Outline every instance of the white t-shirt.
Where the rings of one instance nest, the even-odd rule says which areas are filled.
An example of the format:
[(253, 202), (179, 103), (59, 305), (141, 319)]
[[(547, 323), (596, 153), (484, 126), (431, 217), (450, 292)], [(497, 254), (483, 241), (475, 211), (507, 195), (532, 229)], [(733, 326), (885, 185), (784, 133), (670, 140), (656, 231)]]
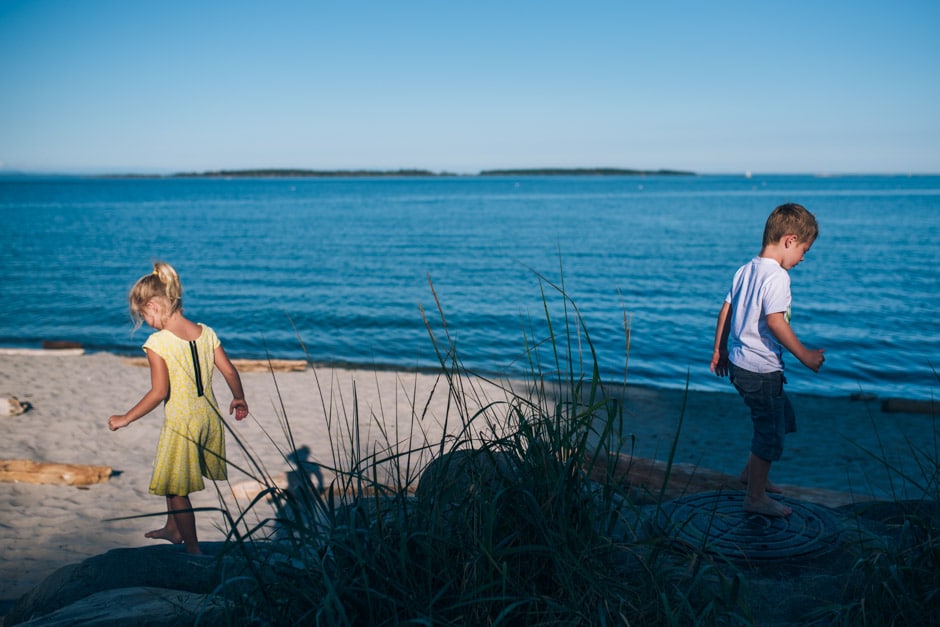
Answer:
[(729, 347), (729, 360), (736, 366), (753, 372), (766, 373), (783, 370), (782, 345), (776, 340), (766, 324), (767, 314), (784, 313), (785, 319), (789, 324), (791, 299), (789, 274), (777, 261), (768, 258), (756, 257), (736, 271), (731, 289), (726, 298), (732, 307)]

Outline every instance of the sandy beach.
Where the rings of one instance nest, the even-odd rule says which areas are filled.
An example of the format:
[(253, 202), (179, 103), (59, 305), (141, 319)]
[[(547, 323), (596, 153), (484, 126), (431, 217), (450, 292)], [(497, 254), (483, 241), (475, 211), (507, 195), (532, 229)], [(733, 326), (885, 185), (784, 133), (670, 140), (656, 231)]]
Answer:
[[(160, 408), (118, 433), (107, 430), (108, 416), (128, 410), (149, 387), (149, 370), (111, 354), (68, 354), (39, 351), (32, 353), (0, 353), (0, 393), (30, 405), (23, 415), (3, 416), (5, 436), (0, 444), (0, 459), (111, 466), (114, 473), (106, 482), (85, 486), (0, 482), (0, 603), (16, 599), (60, 567), (115, 548), (151, 544), (142, 534), (163, 524), (163, 517), (122, 520), (107, 519), (163, 513), (164, 501), (146, 492), (162, 416)], [(434, 375), (408, 372), (308, 368), (302, 371), (241, 373), (252, 415), (234, 426), (229, 438), (230, 484), (242, 488), (251, 479), (239, 469), (250, 467), (233, 438), (245, 442), (272, 477), (289, 469), (284, 455), (306, 446), (309, 460), (327, 466), (348, 464), (352, 439), (358, 439), (357, 454), (364, 456), (395, 441), (400, 451), (442, 442), (445, 432), (454, 434), (460, 425), (445, 379)], [(882, 413), (880, 399), (859, 400), (802, 396), (791, 391), (798, 418), (798, 432), (788, 438), (783, 459), (771, 471), (774, 482), (851, 492), (864, 498), (915, 498), (920, 495), (886, 467), (881, 458), (923, 481), (921, 467), (911, 453), (912, 447), (937, 460), (937, 417), (922, 414)], [(729, 385), (729, 393), (706, 393), (631, 387), (623, 391), (625, 413), (623, 431), (628, 441), (625, 451), (644, 457), (667, 458), (682, 416), (675, 460), (734, 474), (740, 471), (750, 443), (750, 424), (742, 403)], [(503, 390), (475, 379), (464, 382), (472, 413), (481, 404), (505, 399)], [(229, 483), (219, 483), (191, 496), (195, 508), (237, 502)], [(223, 540), (222, 517), (213, 511), (196, 514), (200, 541)], [(216, 395), (226, 409), (230, 398), (221, 377), (215, 377)], [(349, 422), (357, 406), (360, 427), (354, 437)], [(292, 446), (282, 426), (286, 414), (294, 437)], [(430, 452), (412, 458), (415, 469), (428, 461)]]

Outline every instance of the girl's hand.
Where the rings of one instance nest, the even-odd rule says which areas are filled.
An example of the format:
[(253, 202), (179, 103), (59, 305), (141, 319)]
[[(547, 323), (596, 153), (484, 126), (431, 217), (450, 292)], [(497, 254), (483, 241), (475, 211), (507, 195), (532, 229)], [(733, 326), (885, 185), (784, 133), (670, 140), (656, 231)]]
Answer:
[(125, 426), (132, 421), (128, 420), (126, 415), (112, 415), (108, 421), (109, 430), (114, 431)]
[(233, 399), (230, 405), (230, 415), (234, 413), (236, 420), (243, 420), (248, 414), (248, 409), (247, 402), (243, 399)]

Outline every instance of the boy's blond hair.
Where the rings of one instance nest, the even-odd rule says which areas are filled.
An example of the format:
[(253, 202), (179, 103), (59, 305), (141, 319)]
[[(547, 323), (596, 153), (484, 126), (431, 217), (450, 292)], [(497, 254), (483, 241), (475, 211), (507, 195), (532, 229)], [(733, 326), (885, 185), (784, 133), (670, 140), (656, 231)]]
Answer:
[(797, 236), (799, 242), (813, 242), (818, 237), (819, 229), (814, 214), (810, 213), (804, 206), (794, 203), (786, 203), (775, 208), (766, 221), (762, 245), (767, 246), (779, 241), (784, 236), (793, 234)]
[(169, 264), (159, 261), (154, 263), (153, 271), (137, 280), (128, 295), (131, 315), (137, 328), (142, 322), (144, 308), (148, 302), (155, 298), (159, 297), (166, 300), (169, 310), (165, 312), (166, 316), (182, 308), (182, 287), (176, 270)]

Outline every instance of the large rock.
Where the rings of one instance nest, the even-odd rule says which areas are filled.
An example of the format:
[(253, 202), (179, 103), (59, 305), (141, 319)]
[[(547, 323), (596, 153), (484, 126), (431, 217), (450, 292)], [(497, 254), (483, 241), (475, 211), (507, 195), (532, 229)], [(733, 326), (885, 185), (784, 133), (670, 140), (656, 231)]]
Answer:
[[(136, 625), (238, 624), (238, 614), (231, 601), (255, 591), (258, 578), (293, 577), (290, 555), (273, 542), (261, 542), (241, 547), (252, 552), (255, 568), (248, 574), (246, 556), (240, 552), (224, 552), (222, 543), (202, 543), (207, 556), (189, 556), (177, 546), (161, 545), (111, 551), (57, 571), (16, 603), (2, 625), (58, 626), (63, 625), (105, 626)], [(915, 501), (894, 503), (849, 503), (834, 507), (819, 506), (819, 515), (837, 528), (827, 550), (770, 559), (740, 560), (734, 563), (706, 555), (714, 573), (721, 573), (724, 584), (741, 579), (741, 598), (758, 624), (795, 625), (819, 618), (819, 608), (838, 608), (869, 592), (882, 583), (858, 563), (871, 557), (865, 547), (876, 546), (875, 555), (923, 550), (923, 539), (916, 535), (919, 529), (934, 531), (940, 526), (940, 512), (936, 502)], [(510, 455), (461, 451), (432, 464), (418, 486), (419, 508), (436, 524), (451, 524), (459, 535), (474, 532), (466, 522), (471, 496), (487, 498), (505, 492), (517, 478), (520, 460)], [(693, 495), (697, 488), (715, 489), (715, 481), (720, 482), (719, 495), (735, 486), (735, 477), (712, 475), (701, 469), (689, 475), (666, 473), (656, 463), (620, 458), (595, 470), (603, 480), (613, 478), (635, 488), (657, 486)], [(687, 542), (656, 525), (646, 526), (657, 536), (645, 540), (666, 540), (666, 546), (675, 550), (676, 585), (685, 585), (691, 562)], [(631, 508), (653, 519), (664, 511), (691, 518), (698, 512), (665, 504)], [(665, 546), (660, 543), (643, 541), (633, 546), (625, 536), (625, 556), (634, 556), (636, 546)]]
[(126, 588), (156, 588), (200, 595), (210, 594), (221, 582), (244, 572), (244, 561), (239, 558), (218, 555), (223, 543), (202, 543), (201, 547), (210, 554), (199, 556), (189, 555), (179, 546), (166, 544), (137, 548), (114, 549), (108, 552), (62, 568), (45, 579), (40, 585), (17, 601), (4, 621), (5, 626), (23, 623), (52, 613), (98, 593)]
[(58, 610), (20, 624), (30, 627), (72, 627), (78, 625), (100, 627), (126, 627), (130, 625), (146, 625), (150, 627), (172, 627), (197, 623), (209, 625), (224, 624), (226, 616), (226, 604), (217, 597), (170, 589), (150, 587), (130, 587), (102, 591), (92, 594)]

